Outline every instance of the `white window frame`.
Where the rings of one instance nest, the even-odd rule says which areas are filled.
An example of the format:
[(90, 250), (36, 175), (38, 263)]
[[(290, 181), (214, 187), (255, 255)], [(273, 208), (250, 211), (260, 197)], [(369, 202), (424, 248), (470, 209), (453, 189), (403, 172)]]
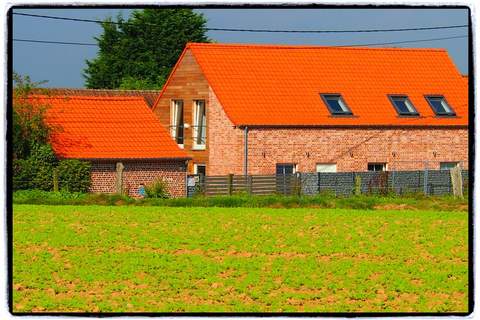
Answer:
[[(367, 171), (372, 172), (383, 172), (388, 171), (388, 164), (385, 162), (371, 162), (367, 163)], [(380, 171), (376, 170), (368, 170), (368, 165), (383, 165), (383, 170)]]
[[(317, 173), (324, 172), (337, 172), (337, 164), (335, 163), (317, 163), (316, 166), (316, 171)], [(319, 166), (328, 166), (333, 167), (334, 171), (319, 171)]]
[(198, 174), (198, 167), (201, 166), (205, 167), (205, 174), (206, 172), (206, 164), (196, 163), (194, 165), (194, 174)]
[[(458, 161), (443, 161), (441, 162), (440, 163), (440, 170), (449, 170), (455, 168), (455, 167), (460, 166), (460, 162)], [(449, 168), (442, 168), (442, 165), (453, 165), (453, 167)]]
[[(206, 116), (207, 118), (206, 109), (206, 104), (205, 100), (200, 99), (198, 100), (194, 100), (193, 103), (193, 124), (192, 137), (193, 143), (192, 145), (194, 150), (204, 150), (206, 149), (206, 145), (207, 133), (206, 134), (207, 126), (207, 121)], [(198, 144), (197, 142), (199, 127), (199, 112), (201, 104), (200, 103), (204, 104), (203, 105), (203, 111), (205, 116), (204, 119), (200, 125), (201, 127), (202, 125), (203, 132), (202, 130), (202, 135), (204, 135), (204, 140), (202, 144)]]
[[(178, 133), (178, 129), (179, 129), (185, 124), (181, 123), (178, 123), (178, 111), (177, 111), (180, 104), (182, 107), (182, 114), (184, 111), (184, 105), (183, 100), (179, 99), (173, 99), (175, 100), (171, 100), (170, 115), (170, 133), (175, 142), (177, 142)], [(184, 143), (182, 144), (178, 144), (179, 147), (183, 149), (184, 147)], [(184, 131), (183, 137), (184, 141), (183, 142), (185, 141), (185, 133)]]
[(295, 163), (276, 163), (276, 168), (277, 166), (277, 165), (281, 165), (285, 166), (287, 165), (291, 165), (293, 166), (292, 170), (292, 174), (296, 174), (297, 172), (297, 164)]

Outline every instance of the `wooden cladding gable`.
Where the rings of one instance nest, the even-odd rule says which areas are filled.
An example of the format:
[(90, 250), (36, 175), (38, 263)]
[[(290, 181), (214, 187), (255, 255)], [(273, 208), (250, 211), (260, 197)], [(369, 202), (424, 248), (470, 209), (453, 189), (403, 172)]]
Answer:
[[(193, 173), (193, 164), (196, 163), (207, 165), (207, 175), (208, 173), (208, 146), (209, 115), (209, 85), (203, 74), (203, 73), (190, 50), (187, 50), (176, 68), (170, 78), (163, 93), (159, 99), (154, 111), (157, 116), (163, 125), (170, 130), (171, 121), (170, 108), (173, 100), (183, 100), (184, 115), (184, 123), (189, 124), (189, 128), (184, 128), (184, 149), (188, 155), (192, 157), (192, 161), (190, 161), (188, 169), (189, 173)], [(193, 114), (194, 104), (195, 100), (204, 100), (206, 105), (207, 125), (207, 137), (205, 150), (193, 150), (193, 129), (194, 123)]]

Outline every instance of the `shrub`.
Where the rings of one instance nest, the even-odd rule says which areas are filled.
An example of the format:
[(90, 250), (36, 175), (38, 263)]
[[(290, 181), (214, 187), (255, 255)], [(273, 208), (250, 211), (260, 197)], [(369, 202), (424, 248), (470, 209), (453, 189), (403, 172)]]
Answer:
[(25, 190), (17, 191), (13, 193), (13, 199), (14, 203), (37, 204), (57, 205), (66, 204), (80, 204), (83, 200), (87, 198), (87, 194), (83, 193), (72, 193), (61, 191), (63, 192), (50, 192), (41, 190), (37, 190)]
[(32, 178), (35, 173), (32, 163), (32, 161), (23, 159), (14, 159), (13, 162), (13, 190), (18, 190), (29, 189), (33, 188), (33, 182)]
[(32, 188), (37, 189), (48, 191), (53, 190), (53, 169), (56, 165), (57, 161), (56, 157), (50, 145), (44, 144), (34, 144), (32, 147), (31, 156), (27, 160), (31, 162), (32, 170), (33, 170), (31, 178), (33, 181)]
[(14, 190), (30, 189), (51, 190), (53, 189), (53, 169), (56, 163), (56, 158), (50, 146), (46, 145), (36, 144), (32, 146), (32, 154), (26, 159), (15, 159), (13, 162), (13, 186)]
[(159, 198), (166, 199), (170, 197), (169, 193), (168, 192), (168, 188), (165, 182), (161, 179), (158, 179), (151, 184), (146, 186), (145, 189), (145, 193), (147, 198)]
[(91, 164), (88, 162), (77, 160), (61, 160), (58, 165), (56, 169), (58, 173), (59, 186), (60, 190), (63, 190), (73, 192), (88, 192), (90, 185), (90, 176)]

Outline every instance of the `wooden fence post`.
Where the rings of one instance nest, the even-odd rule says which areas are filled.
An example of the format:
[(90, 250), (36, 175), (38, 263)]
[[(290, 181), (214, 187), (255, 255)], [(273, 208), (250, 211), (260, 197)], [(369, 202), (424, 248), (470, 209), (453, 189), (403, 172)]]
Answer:
[(228, 177), (228, 194), (231, 195), (232, 195), (233, 187), (233, 174), (229, 174)]
[(361, 195), (361, 176), (359, 175), (355, 175), (355, 181), (354, 194), (358, 196), (359, 195)]
[(117, 162), (116, 165), (116, 180), (115, 185), (116, 193), (119, 194), (123, 194), (123, 172), (124, 166), (122, 162)]
[(59, 190), (59, 186), (58, 173), (58, 169), (56, 168), (54, 169), (53, 170), (53, 190), (54, 192), (58, 192)]
[(250, 196), (252, 193), (252, 186), (253, 180), (251, 175), (248, 175), (247, 178), (247, 191)]
[(453, 194), (456, 197), (463, 198), (463, 184), (461, 172), (461, 168), (459, 166), (455, 166), (457, 167), (450, 169), (451, 181), (452, 186)]
[(301, 174), (299, 171), (295, 176), (295, 191), (297, 196), (301, 196), (302, 187), (301, 178)]

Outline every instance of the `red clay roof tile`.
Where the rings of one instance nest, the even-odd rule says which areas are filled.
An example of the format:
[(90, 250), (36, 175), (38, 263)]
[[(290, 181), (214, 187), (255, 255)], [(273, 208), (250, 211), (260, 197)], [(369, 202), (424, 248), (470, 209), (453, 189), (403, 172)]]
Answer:
[[(216, 44), (189, 43), (185, 50), (191, 50), (205, 76), (228, 116), (235, 125), (282, 125), (292, 126), (315, 125), (379, 125), (383, 126), (400, 125), (427, 125), (446, 126), (457, 125), (466, 126), (468, 122), (468, 82), (458, 71), (445, 50), (439, 49), (363, 48), (303, 46)], [(333, 117), (320, 97), (322, 93), (340, 93), (353, 113), (353, 117)], [(399, 94), (408, 95), (421, 117), (399, 117), (395, 109), (388, 98), (388, 94)], [(432, 110), (425, 98), (427, 94), (443, 95), (457, 114), (457, 117), (437, 117)]]
[(71, 96), (66, 97), (58, 96), (33, 96), (29, 99), (35, 104), (48, 105), (46, 120), (54, 129), (51, 138), (52, 145), (58, 156), (65, 158), (90, 159), (162, 159), (179, 158), (184, 159), (189, 158), (187, 154), (177, 146), (166, 129), (161, 124), (146, 103), (143, 97), (105, 97)]

